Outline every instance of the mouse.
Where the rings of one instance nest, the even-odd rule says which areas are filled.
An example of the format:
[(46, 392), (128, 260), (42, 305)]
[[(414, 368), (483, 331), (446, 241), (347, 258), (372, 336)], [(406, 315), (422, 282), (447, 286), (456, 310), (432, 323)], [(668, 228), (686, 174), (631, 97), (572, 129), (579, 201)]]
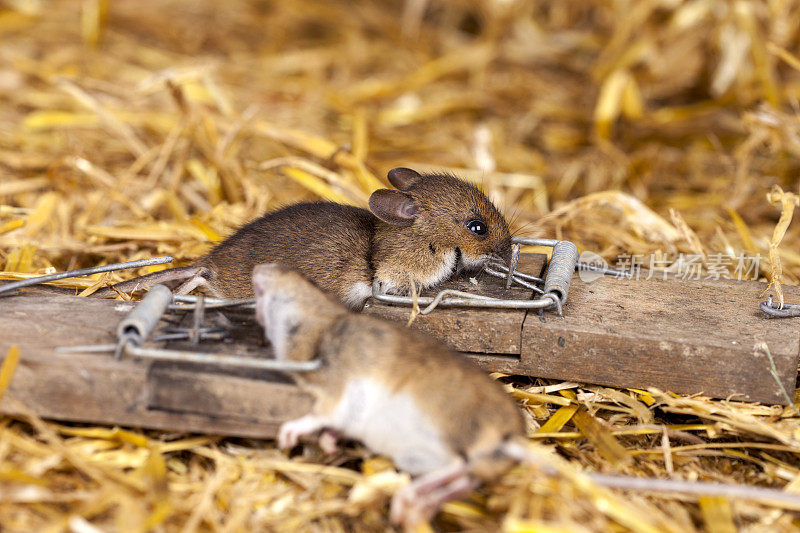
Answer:
[(423, 174), (408, 168), (395, 168), (388, 172), (388, 181), (395, 189), (377, 189), (369, 197), (369, 209), (323, 201), (293, 204), (269, 213), (243, 226), (191, 265), (153, 273), (98, 290), (93, 297), (112, 297), (118, 292), (144, 290), (159, 283), (169, 286), (178, 294), (186, 294), (196, 289), (218, 298), (253, 298), (251, 274), (257, 264), (277, 262), (293, 268), (325, 292), (333, 295), (352, 310), (360, 310), (372, 293), (372, 281), (377, 279), (383, 291), (392, 294), (408, 294), (413, 284), (422, 289), (433, 287), (457, 273), (475, 271), (492, 259), (510, 263), (512, 242), (507, 221), (482, 191), (474, 185), (446, 173)]
[(320, 447), (327, 453), (335, 453), (339, 437), (359, 440), (374, 452), (390, 457), (398, 468), (410, 474), (413, 480), (393, 495), (390, 512), (391, 521), (408, 527), (429, 520), (444, 502), (462, 496), (483, 482), (498, 477), (517, 463), (518, 449), (527, 441), (522, 414), (511, 397), (481, 369), (437, 340), (421, 332), (405, 329), (377, 318), (353, 312), (284, 265), (274, 263), (255, 267), (252, 280), (256, 297), (256, 317), (278, 360), (305, 361), (321, 359), (321, 366), (315, 371), (291, 373), (298, 386), (315, 398), (310, 414), (281, 424), (277, 438), (280, 449), (293, 449), (301, 438), (318, 434)]

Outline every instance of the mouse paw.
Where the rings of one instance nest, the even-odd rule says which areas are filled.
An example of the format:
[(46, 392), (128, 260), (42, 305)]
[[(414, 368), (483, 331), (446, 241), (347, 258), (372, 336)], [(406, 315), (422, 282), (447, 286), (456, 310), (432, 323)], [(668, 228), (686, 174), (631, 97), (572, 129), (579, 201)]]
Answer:
[(390, 511), (390, 519), (393, 524), (402, 525), (406, 531), (415, 531), (419, 525), (429, 522), (437, 513), (444, 502), (451, 499), (449, 494), (445, 497), (431, 497), (418, 495), (413, 488), (406, 487), (396, 493), (392, 499)]
[(410, 286), (408, 286), (407, 282), (401, 282), (397, 283), (393, 281), (389, 280), (379, 281), (379, 289), (381, 293), (400, 296), (406, 296), (410, 294)]
[(309, 435), (318, 431), (326, 425), (326, 421), (314, 415), (306, 415), (306, 416), (287, 422), (281, 425), (278, 434), (278, 446), (282, 449), (289, 449), (298, 444), (300, 438)]
[[(390, 508), (390, 523), (397, 524), (405, 523), (407, 525), (412, 526), (416, 523), (409, 514), (409, 509), (413, 507), (412, 501), (413, 499), (413, 491), (408, 490), (409, 485), (398, 490), (394, 495), (391, 501)], [(420, 517), (413, 517), (418, 519)]]
[(339, 437), (338, 433), (334, 429), (326, 428), (321, 433), (318, 441), (318, 445), (325, 454), (332, 455), (338, 451), (338, 444), (337, 444)]
[(424, 524), (430, 521), (436, 513), (438, 508), (421, 501), (412, 487), (407, 486), (397, 492), (392, 499), (390, 509), (390, 519), (391, 523), (403, 526), (404, 531), (417, 531), (420, 525)]
[(403, 524), (407, 529), (428, 521), (436, 514), (443, 503), (461, 496), (473, 489), (478, 484), (469, 475), (465, 464), (460, 462), (439, 470), (430, 472), (418, 478), (395, 493), (391, 503), (390, 518), (394, 524)]
[(278, 447), (284, 450), (289, 449), (295, 446), (299, 439), (299, 435), (294, 431), (290, 423), (285, 423), (279, 428), (278, 439)]

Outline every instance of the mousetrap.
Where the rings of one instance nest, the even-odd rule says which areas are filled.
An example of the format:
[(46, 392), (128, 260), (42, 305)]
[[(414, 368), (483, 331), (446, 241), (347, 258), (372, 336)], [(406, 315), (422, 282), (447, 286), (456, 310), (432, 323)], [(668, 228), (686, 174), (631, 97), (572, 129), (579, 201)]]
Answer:
[[(448, 282), (435, 293), (417, 295), (418, 313), (410, 326), (433, 334), (489, 371), (636, 388), (656, 387), (678, 393), (784, 404), (794, 393), (800, 347), (800, 321), (769, 319), (765, 313), (776, 306), (767, 301), (760, 311), (753, 303), (763, 286), (756, 282), (663, 279), (635, 280), (604, 276), (587, 283), (572, 274), (578, 259), (573, 247), (549, 241), (555, 261), (542, 254), (521, 254), (515, 247), (515, 279), (510, 287), (505, 273), (492, 266), (474, 278)], [(31, 292), (0, 298), (0, 358), (15, 344), (20, 348), (20, 362), (0, 408), (0, 412), (15, 414), (21, 404), (47, 418), (160, 429), (271, 438), (283, 421), (304, 415), (311, 407), (311, 398), (297, 389), (286, 372), (311, 370), (320, 362), (288, 363), (272, 360), (252, 311), (252, 301), (222, 301), (197, 297), (174, 297), (164, 287), (152, 289), (141, 302), (124, 302)], [(414, 299), (380, 294), (378, 288), (363, 312), (405, 324), (409, 321)], [(800, 300), (798, 287), (784, 287), (787, 300)], [(793, 316), (794, 307), (788, 307), (783, 316)]]

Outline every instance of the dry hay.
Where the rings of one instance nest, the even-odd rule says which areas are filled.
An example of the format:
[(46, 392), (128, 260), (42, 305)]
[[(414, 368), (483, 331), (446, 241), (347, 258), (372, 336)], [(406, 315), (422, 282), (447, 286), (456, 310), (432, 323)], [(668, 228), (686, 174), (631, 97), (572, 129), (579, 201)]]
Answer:
[[(276, 205), (320, 196), (361, 205), (392, 166), (448, 167), (477, 178), (527, 235), (564, 237), (608, 257), (641, 254), (761, 255), (760, 280), (798, 283), (800, 227), (787, 222), (797, 198), (778, 192), (798, 193), (800, 4), (789, 1), (760, 2), (719, 0), (612, 2), (435, 1), (377, 2), (138, 2), (5, 0), (0, 6), (0, 262), (6, 279), (170, 253), (186, 264), (239, 224)], [(533, 438), (557, 452), (550, 460), (563, 468), (562, 476), (545, 476), (534, 467), (521, 467), (461, 502), (448, 504), (434, 525), (446, 529), (498, 529), (513, 531), (675, 531), (792, 530), (800, 524), (790, 509), (740, 500), (609, 491), (586, 481), (577, 470), (747, 483), (800, 492), (800, 420), (794, 410), (636, 391), (517, 379), (506, 382), (524, 408)], [(330, 459), (309, 448), (306, 457), (289, 459), (266, 442), (57, 424), (30, 418), (0, 420), (0, 523), (3, 531), (385, 530), (387, 497), (406, 478), (356, 446)], [(65, 283), (84, 290), (133, 275), (129, 272)]]

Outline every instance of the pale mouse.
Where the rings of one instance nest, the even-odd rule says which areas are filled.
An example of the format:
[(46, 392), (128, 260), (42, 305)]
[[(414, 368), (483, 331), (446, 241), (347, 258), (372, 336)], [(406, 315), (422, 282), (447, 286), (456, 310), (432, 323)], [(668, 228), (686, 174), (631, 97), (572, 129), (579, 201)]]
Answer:
[(278, 360), (306, 361), (321, 357), (321, 369), (294, 375), (297, 384), (316, 398), (311, 413), (280, 426), (279, 446), (291, 449), (301, 437), (321, 432), (320, 444), (326, 452), (335, 450), (338, 435), (362, 441), (371, 450), (391, 457), (397, 467), (416, 477), (412, 483), (396, 493), (390, 510), (393, 521), (411, 525), (429, 518), (444, 501), (460, 496), (484, 481), (498, 476), (515, 464), (511, 448), (525, 442), (523, 418), (513, 399), (477, 367), (436, 340), (413, 330), (404, 329), (372, 317), (353, 313), (309, 283), (305, 278), (281, 265), (258, 265), (253, 275), (258, 323), (262, 324)]

